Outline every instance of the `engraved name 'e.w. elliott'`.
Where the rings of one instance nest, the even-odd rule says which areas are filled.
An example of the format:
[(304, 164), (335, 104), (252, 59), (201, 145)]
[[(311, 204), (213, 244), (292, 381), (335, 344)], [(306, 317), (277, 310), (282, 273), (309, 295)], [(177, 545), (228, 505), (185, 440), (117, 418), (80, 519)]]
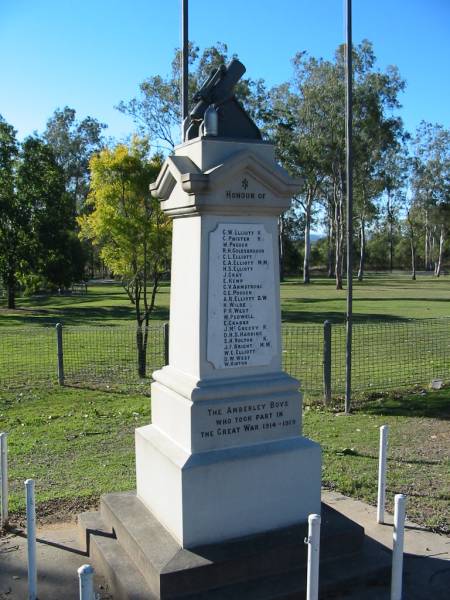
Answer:
[(207, 345), (207, 358), (217, 368), (233, 368), (269, 365), (276, 351), (275, 344), (275, 318), (274, 273), (272, 236), (262, 224), (234, 223), (220, 223), (215, 230), (210, 233), (209, 248), (208, 328)]

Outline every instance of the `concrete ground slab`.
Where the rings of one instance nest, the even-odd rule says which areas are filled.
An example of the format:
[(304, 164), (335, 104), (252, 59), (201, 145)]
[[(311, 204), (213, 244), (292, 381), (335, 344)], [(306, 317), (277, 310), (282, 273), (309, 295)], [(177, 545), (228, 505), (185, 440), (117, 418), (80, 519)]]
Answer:
[[(407, 520), (405, 525), (404, 554), (403, 600), (448, 600), (450, 596), (450, 538), (427, 531), (422, 527)], [(335, 492), (322, 491), (322, 501), (365, 527), (366, 535), (388, 548), (392, 550), (393, 524), (393, 516), (386, 512), (385, 519), (385, 524), (378, 524), (376, 520), (377, 512), (376, 508), (360, 501), (352, 499)], [(389, 599), (389, 591), (381, 588), (375, 589), (367, 588), (361, 596), (361, 590), (356, 590), (350, 595), (346, 596), (346, 600), (373, 599)], [(406, 504), (406, 513), (408, 508)]]
[[(49, 525), (37, 530), (37, 569), (38, 577), (37, 588), (39, 600), (79, 600), (78, 568), (89, 561), (86, 555), (86, 549), (81, 547), (78, 541), (78, 530), (75, 522)], [(0, 537), (0, 600), (25, 600), (28, 596), (27, 559), (27, 541), (25, 533), (18, 530)], [(99, 595), (99, 600), (112, 600), (112, 596), (108, 592), (106, 584), (102, 577), (95, 575), (95, 592)]]
[[(405, 533), (404, 585), (404, 600), (448, 600), (450, 596), (450, 538), (429, 532), (408, 521)], [(76, 523), (61, 523), (38, 529), (37, 535), (39, 540), (37, 549), (38, 565), (38, 584), (39, 600), (79, 600), (77, 568), (88, 561), (85, 555), (86, 548), (80, 547)], [(26, 539), (23, 534), (9, 533), (0, 539), (0, 600), (24, 600), (27, 596)], [(376, 509), (362, 502), (356, 501), (336, 493), (324, 491), (321, 499), (328, 505), (354, 520), (365, 528), (367, 535), (388, 548), (392, 548), (392, 516), (386, 514), (386, 525), (377, 525), (376, 520)], [(334, 597), (335, 600), (388, 600), (390, 596), (387, 586), (378, 586), (373, 583), (369, 586), (361, 586)], [(102, 578), (96, 577), (96, 592), (100, 594), (100, 600), (113, 600)]]

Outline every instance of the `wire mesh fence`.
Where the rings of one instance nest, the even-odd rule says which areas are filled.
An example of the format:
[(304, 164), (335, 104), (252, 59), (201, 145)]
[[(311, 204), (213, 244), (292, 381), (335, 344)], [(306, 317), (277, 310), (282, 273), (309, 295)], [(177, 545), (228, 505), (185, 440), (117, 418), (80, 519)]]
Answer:
[[(138, 358), (135, 326), (64, 326), (61, 347), (58, 352), (56, 329), (52, 327), (0, 328), (0, 388), (58, 381), (58, 358), (63, 371), (63, 382), (70, 385), (92, 385), (112, 388), (133, 386), (145, 382), (138, 375)], [(450, 380), (450, 318), (433, 319), (392, 322), (359, 323), (353, 325), (352, 386), (355, 393), (379, 392), (391, 389), (429, 384), (434, 379)], [(330, 353), (324, 353), (324, 327), (319, 324), (286, 325), (282, 326), (283, 348), (283, 368), (290, 374), (299, 379), (306, 398), (318, 398), (324, 395), (324, 373), (328, 362), (329, 382), (332, 397), (345, 393), (345, 324), (331, 325)], [(152, 372), (165, 364), (167, 359), (167, 328), (163, 323), (148, 327), (148, 340), (145, 361), (147, 379), (151, 378)]]
[[(63, 336), (64, 370), (64, 379), (66, 383), (77, 384), (85, 382), (95, 384), (106, 384), (110, 386), (133, 384), (139, 383), (136, 332), (136, 327), (131, 326), (111, 327), (99, 327), (65, 327)], [(148, 339), (145, 358), (146, 374), (149, 378), (153, 371), (160, 368), (164, 365), (164, 325), (157, 325), (147, 328)]]
[[(438, 319), (408, 320), (396, 322), (359, 323), (353, 324), (352, 355), (352, 390), (359, 393), (376, 392), (417, 385), (425, 385), (439, 379), (445, 381), (450, 379), (450, 318), (439, 318)], [(283, 332), (283, 364), (286, 371), (301, 380), (303, 389), (308, 396), (321, 396), (324, 392), (324, 363), (323, 359), (324, 341), (324, 329), (322, 325), (310, 324), (286, 327)], [(332, 396), (345, 394), (346, 368), (346, 329), (344, 324), (332, 324), (331, 329), (331, 351), (330, 355), (331, 387)]]

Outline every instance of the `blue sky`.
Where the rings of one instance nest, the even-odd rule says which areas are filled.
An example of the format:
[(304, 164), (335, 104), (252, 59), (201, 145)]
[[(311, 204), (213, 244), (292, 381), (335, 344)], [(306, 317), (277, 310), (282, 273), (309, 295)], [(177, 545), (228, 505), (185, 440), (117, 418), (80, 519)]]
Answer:
[[(0, 0), (0, 44), (2, 91), (0, 98), (0, 113), (18, 130), (20, 139), (36, 130), (41, 132), (55, 108), (67, 105), (76, 109), (79, 118), (91, 115), (108, 124), (107, 135), (123, 138), (134, 130), (131, 120), (114, 109), (114, 105), (137, 94), (139, 83), (149, 75), (169, 73), (174, 50), (180, 43), (180, 0)], [(218, 2), (207, 0), (190, 0), (190, 37), (202, 48), (220, 41), (227, 43), (231, 53), (237, 53), (246, 66), (250, 77), (265, 79), (270, 86), (288, 80), (291, 74), (290, 60), (297, 50), (306, 50), (311, 56), (331, 58), (337, 45), (344, 40), (343, 0), (229, 0)], [(366, 38), (372, 41), (380, 69), (395, 63), (407, 82), (407, 88), (401, 99), (403, 106), (401, 113), (408, 129), (413, 130), (422, 119), (450, 126), (450, 0), (353, 0), (353, 38), (355, 44)]]

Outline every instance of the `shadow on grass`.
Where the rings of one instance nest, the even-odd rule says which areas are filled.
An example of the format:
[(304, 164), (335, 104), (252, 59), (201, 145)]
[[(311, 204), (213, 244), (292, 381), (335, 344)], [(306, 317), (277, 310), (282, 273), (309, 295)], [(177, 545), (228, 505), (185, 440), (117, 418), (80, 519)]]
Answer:
[[(322, 324), (326, 319), (334, 323), (345, 323), (345, 313), (342, 311), (330, 311), (312, 312), (295, 310), (291, 310), (284, 308), (282, 311), (282, 321), (288, 323), (313, 323)], [(404, 322), (408, 322), (410, 319), (384, 313), (361, 313), (353, 315), (353, 323), (395, 322), (399, 323)], [(314, 302), (320, 302), (320, 300), (302, 300), (301, 302), (306, 304)]]
[(427, 393), (411, 393), (403, 395), (382, 397), (377, 400), (368, 401), (358, 410), (367, 414), (389, 416), (398, 416), (421, 417), (450, 420), (450, 388)]
[[(37, 310), (22, 308), (4, 314), (4, 319), (2, 323), (2, 313), (0, 310), (0, 326), (9, 326), (8, 319), (13, 318), (15, 322), (15, 327), (17, 324), (26, 325), (40, 325), (44, 326), (55, 325), (60, 322), (64, 325), (97, 325), (114, 326), (118, 324), (110, 321), (122, 321), (132, 325), (134, 324), (134, 308), (131, 306), (113, 306), (109, 307), (89, 306), (84, 305), (79, 307), (70, 306), (58, 308), (51, 307), (47, 310), (41, 308)], [(151, 316), (151, 321), (169, 320), (169, 309), (165, 307), (155, 308)]]
[[(378, 454), (372, 454), (351, 449), (351, 451), (335, 449), (323, 449), (324, 454), (330, 454), (336, 456), (362, 458), (376, 461), (380, 460)], [(397, 463), (410, 464), (437, 466), (441, 465), (441, 461), (437, 460), (413, 459), (396, 457), (394, 458), (388, 458), (388, 463), (397, 464)], [(443, 500), (447, 498), (447, 496), (443, 496)]]

